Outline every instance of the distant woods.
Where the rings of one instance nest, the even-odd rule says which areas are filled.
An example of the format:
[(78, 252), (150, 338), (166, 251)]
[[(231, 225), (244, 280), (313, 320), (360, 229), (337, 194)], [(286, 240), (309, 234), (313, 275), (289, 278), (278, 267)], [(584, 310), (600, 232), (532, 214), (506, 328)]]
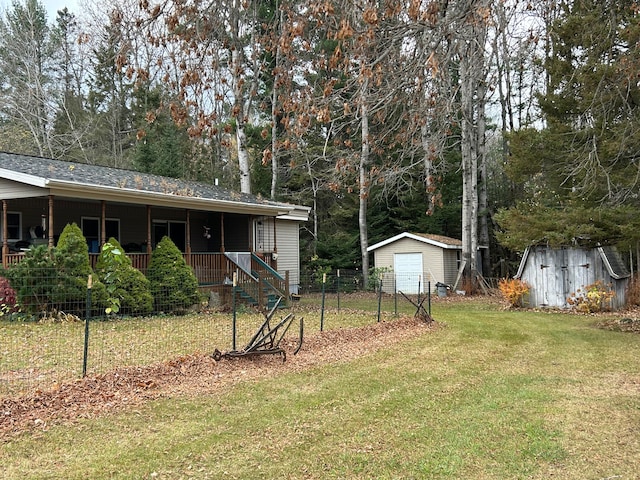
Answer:
[[(366, 246), (403, 231), (442, 234), (462, 239), (465, 274), (472, 279), (476, 270), (488, 276), (503, 275), (516, 252), (535, 242), (568, 243), (582, 241), (624, 244), (635, 249), (639, 235), (633, 210), (638, 207), (639, 160), (638, 15), (634, 1), (558, 1), (330, 0), (319, 2), (288, 0), (124, 0), (83, 2), (82, 12), (60, 11), (52, 19), (38, 0), (16, 0), (0, 15), (0, 149), (221, 184), (231, 189), (313, 207), (310, 223), (304, 226), (302, 261), (310, 268), (369, 269)], [(490, 246), (477, 257), (478, 245)]]

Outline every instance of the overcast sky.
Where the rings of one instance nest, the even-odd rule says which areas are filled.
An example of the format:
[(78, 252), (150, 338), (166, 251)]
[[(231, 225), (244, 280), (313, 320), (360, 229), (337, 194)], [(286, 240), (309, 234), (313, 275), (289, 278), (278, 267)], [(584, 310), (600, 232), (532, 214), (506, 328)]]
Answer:
[[(73, 13), (78, 14), (78, 0), (40, 0), (47, 10), (47, 18), (49, 22), (53, 22), (57, 15), (57, 10), (62, 10), (65, 6)], [(3, 11), (11, 6), (14, 0), (0, 0), (0, 6)], [(24, 3), (24, 0), (19, 0), (21, 4)]]

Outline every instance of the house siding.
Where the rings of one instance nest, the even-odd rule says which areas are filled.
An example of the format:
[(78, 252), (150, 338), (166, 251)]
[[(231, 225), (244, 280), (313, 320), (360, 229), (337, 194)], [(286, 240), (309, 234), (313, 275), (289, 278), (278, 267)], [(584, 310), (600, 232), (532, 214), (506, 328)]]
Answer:
[(9, 199), (26, 198), (39, 196), (46, 194), (46, 190), (36, 187), (4, 179), (0, 179), (0, 200)]
[(443, 282), (449, 285), (453, 285), (457, 278), (459, 268), (459, 264), (458, 259), (460, 250), (442, 250), (443, 258)]
[(289, 287), (291, 293), (298, 293), (300, 281), (299, 248), (299, 222), (295, 221), (281, 220), (276, 220), (276, 240), (278, 257), (277, 260), (277, 270), (283, 278), (288, 270), (289, 274)]

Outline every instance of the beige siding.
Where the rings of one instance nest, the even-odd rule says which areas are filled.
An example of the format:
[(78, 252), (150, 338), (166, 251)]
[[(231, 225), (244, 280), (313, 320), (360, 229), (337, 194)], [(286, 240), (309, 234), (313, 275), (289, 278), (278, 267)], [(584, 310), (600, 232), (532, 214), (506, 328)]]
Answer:
[(289, 285), (291, 293), (297, 293), (300, 280), (299, 251), (299, 222), (287, 220), (277, 220), (276, 224), (277, 262), (277, 271), (284, 277), (287, 270), (289, 273)]
[(453, 285), (457, 278), (459, 267), (458, 259), (460, 250), (443, 250), (443, 257), (444, 269), (443, 282), (449, 285)]
[[(385, 267), (393, 271), (394, 265), (394, 253), (422, 253), (423, 263), (423, 282), (431, 282), (431, 288), (434, 292), (436, 282), (446, 282), (445, 265), (443, 254), (448, 252), (439, 247), (421, 242), (408, 238), (403, 238), (397, 241), (379, 248), (374, 251), (374, 264), (376, 268)], [(393, 291), (393, 286), (385, 285), (383, 290), (388, 291)]]

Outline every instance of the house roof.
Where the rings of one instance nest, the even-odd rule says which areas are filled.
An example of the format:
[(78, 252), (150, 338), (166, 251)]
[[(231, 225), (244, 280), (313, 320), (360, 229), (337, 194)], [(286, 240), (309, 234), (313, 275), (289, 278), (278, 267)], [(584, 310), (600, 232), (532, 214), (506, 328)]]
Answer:
[(432, 245), (445, 249), (449, 249), (462, 250), (462, 243), (460, 240), (440, 235), (405, 232), (370, 246), (367, 248), (367, 252), (373, 251), (379, 248), (390, 244), (405, 238)]
[[(51, 195), (90, 200), (103, 200), (117, 202), (221, 212), (290, 217), (304, 222), (308, 217), (309, 208), (305, 207), (275, 202), (252, 195), (233, 192), (214, 185), (166, 177), (116, 168), (70, 162), (5, 152), (0, 152), (0, 181), (19, 184), (30, 187), (23, 196), (42, 196)], [(0, 199), (18, 198), (8, 188), (0, 189)]]

